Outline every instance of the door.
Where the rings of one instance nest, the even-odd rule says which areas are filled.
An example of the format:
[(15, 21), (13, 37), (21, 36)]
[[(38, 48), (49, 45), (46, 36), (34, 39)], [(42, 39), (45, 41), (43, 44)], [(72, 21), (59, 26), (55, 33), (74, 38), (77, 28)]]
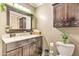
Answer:
[(16, 49), (7, 53), (7, 56), (22, 56), (22, 48), (17, 48), (19, 49)]
[(36, 45), (34, 41), (32, 44), (31, 42), (30, 49), (30, 56), (36, 56)]
[(41, 55), (42, 53), (42, 42), (40, 38), (42, 37), (38, 38), (38, 39), (36, 43), (36, 47), (37, 55)]
[(69, 18), (71, 22), (71, 26), (79, 26), (79, 4), (77, 3), (71, 3), (69, 4), (68, 5), (68, 18)]
[(29, 51), (30, 46), (29, 45), (25, 45), (24, 47), (23, 45), (23, 56), (29, 56), (30, 54), (30, 49)]
[(66, 4), (58, 4), (54, 6), (54, 26), (57, 27), (62, 27), (63, 25), (62, 20), (63, 22), (64, 17), (65, 19), (67, 14), (66, 11), (67, 13), (66, 8)]
[(19, 19), (19, 28), (22, 29), (26, 29), (26, 17), (23, 17)]

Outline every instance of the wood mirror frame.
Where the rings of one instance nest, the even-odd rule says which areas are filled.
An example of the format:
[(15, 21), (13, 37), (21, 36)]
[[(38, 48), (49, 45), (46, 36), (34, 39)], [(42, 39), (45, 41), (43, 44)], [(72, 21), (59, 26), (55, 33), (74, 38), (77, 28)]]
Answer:
[(33, 15), (25, 12), (16, 8), (13, 7), (9, 5), (6, 5), (7, 15), (7, 21), (6, 25), (9, 26), (10, 26), (10, 11), (13, 11), (21, 14), (26, 15), (31, 17), (31, 26), (30, 24), (31, 28), (31, 29), (8, 29), (10, 30), (6, 33), (14, 33), (19, 32), (17, 33), (21, 32), (25, 32), (23, 31), (30, 32), (32, 31), (32, 20)]

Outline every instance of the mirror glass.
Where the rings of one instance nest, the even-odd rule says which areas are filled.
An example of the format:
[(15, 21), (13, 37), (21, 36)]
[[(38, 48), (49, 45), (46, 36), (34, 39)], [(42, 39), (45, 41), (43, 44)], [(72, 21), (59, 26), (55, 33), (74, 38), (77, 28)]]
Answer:
[(13, 11), (8, 12), (10, 13), (10, 19), (9, 17), (10, 21), (10, 25), (11, 29), (31, 29), (31, 17), (27, 15), (24, 15), (20, 13)]

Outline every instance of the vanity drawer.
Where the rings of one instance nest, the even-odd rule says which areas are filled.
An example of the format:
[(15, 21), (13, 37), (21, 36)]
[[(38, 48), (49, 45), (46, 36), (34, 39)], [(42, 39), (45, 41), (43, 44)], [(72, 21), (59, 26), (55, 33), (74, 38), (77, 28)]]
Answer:
[(10, 51), (15, 49), (19, 47), (18, 44), (18, 42), (14, 42), (12, 43), (8, 43), (6, 47), (8, 52), (9, 51)]
[(7, 47), (7, 51), (13, 50), (17, 48), (22, 47), (25, 45), (27, 45), (33, 42), (33, 40), (31, 39), (26, 39), (28, 40), (17, 41), (19, 42), (8, 43), (6, 49)]
[(32, 40), (34, 39), (28, 39), (18, 42), (18, 46), (21, 47), (25, 45), (27, 45), (35, 41)]

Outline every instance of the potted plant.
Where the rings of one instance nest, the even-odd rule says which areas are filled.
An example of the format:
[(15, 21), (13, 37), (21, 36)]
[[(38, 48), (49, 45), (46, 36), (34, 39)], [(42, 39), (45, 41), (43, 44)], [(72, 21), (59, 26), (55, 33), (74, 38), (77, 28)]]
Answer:
[(61, 43), (62, 42), (65, 44), (69, 43), (69, 39), (68, 34), (69, 33), (63, 32), (62, 37)]
[(3, 12), (5, 9), (5, 4), (4, 3), (0, 3), (0, 12)]
[(59, 55), (64, 56), (71, 56), (73, 54), (75, 46), (74, 44), (69, 43), (69, 38), (68, 33), (64, 32), (63, 32), (62, 36), (62, 40), (57, 42), (56, 41), (57, 50), (58, 48)]

